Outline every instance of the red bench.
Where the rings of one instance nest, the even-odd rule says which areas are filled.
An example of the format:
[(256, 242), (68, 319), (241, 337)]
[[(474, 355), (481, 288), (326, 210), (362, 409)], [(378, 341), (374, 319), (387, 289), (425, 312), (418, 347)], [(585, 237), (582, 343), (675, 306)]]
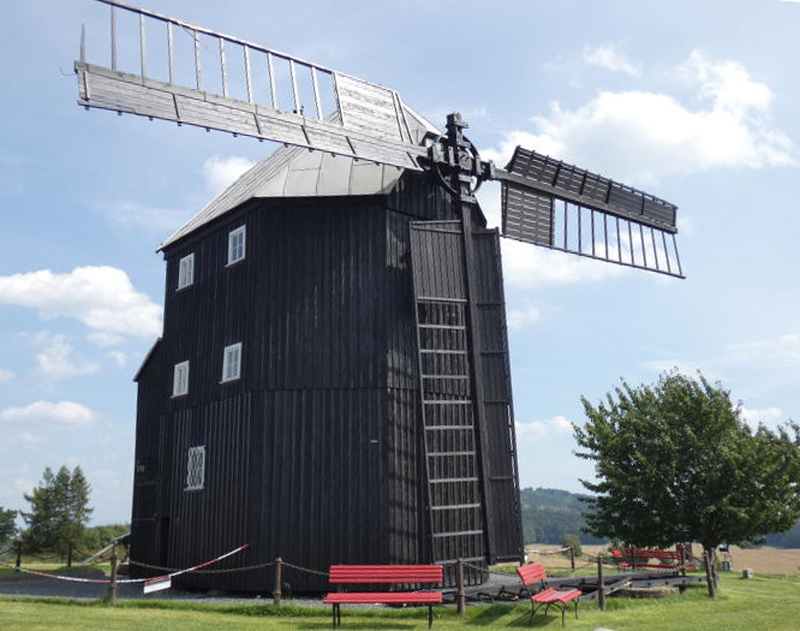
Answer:
[[(531, 623), (536, 610), (545, 607), (545, 616), (550, 606), (556, 606), (562, 612), (562, 628), (565, 624), (565, 613), (569, 602), (574, 601), (575, 609), (575, 618), (577, 619), (577, 611), (579, 598), (583, 594), (579, 589), (559, 590), (552, 588), (547, 588), (545, 583), (546, 575), (544, 567), (539, 563), (533, 563), (517, 568), (517, 572), (530, 597), (532, 607), (530, 621)], [(531, 593), (531, 586), (541, 582), (542, 591)]]
[[(441, 565), (333, 565), (330, 569), (329, 583), (344, 586), (351, 584), (375, 584), (398, 585), (439, 584), (443, 578), (443, 569)], [(429, 610), (428, 623), (431, 628), (433, 619), (432, 606), (442, 603), (442, 592), (433, 590), (417, 590), (413, 591), (350, 592), (344, 591), (326, 594), (322, 602), (332, 605), (333, 627), (341, 626), (341, 604), (408, 604), (427, 605)]]
[[(682, 550), (669, 550), (643, 549), (627, 548), (624, 553), (620, 550), (616, 549), (611, 550), (613, 560), (623, 567), (638, 567), (662, 569), (681, 569), (694, 570), (694, 566), (686, 564), (687, 560)], [(659, 563), (651, 563), (650, 559), (655, 559)]]

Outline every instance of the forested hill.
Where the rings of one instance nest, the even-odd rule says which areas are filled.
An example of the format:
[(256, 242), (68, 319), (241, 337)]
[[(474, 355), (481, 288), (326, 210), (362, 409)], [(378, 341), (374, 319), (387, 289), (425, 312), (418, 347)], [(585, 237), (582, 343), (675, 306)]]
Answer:
[(583, 513), (586, 505), (580, 500), (581, 495), (562, 490), (541, 488), (526, 488), (521, 490), (523, 534), (525, 543), (536, 543), (559, 544), (562, 535), (569, 534), (578, 536), (583, 544), (605, 543), (604, 541), (582, 532), (584, 525)]
[[(583, 513), (586, 507), (580, 499), (581, 495), (562, 490), (542, 488), (526, 488), (521, 491), (523, 534), (525, 543), (559, 544), (562, 535), (567, 534), (577, 535), (583, 544), (598, 544), (606, 542), (581, 531), (584, 526)], [(766, 536), (766, 544), (781, 548), (800, 548), (800, 522), (788, 532)]]

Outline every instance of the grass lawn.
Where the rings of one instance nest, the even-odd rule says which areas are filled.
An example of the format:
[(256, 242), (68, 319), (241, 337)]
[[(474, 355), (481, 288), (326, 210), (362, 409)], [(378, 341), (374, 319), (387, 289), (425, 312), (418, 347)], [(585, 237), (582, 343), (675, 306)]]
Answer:
[[(616, 631), (712, 631), (796, 631), (800, 626), (800, 582), (794, 577), (763, 576), (747, 580), (732, 576), (723, 576), (718, 600), (708, 600), (704, 585), (691, 588), (682, 596), (659, 599), (610, 599), (608, 612), (600, 612), (594, 602), (583, 603), (579, 610), (579, 621), (568, 614), (566, 628), (575, 631), (594, 630), (600, 628)], [(110, 631), (216, 630), (222, 628), (239, 630), (330, 629), (330, 611), (326, 608), (303, 608), (288, 606), (277, 609), (263, 605), (212, 606), (195, 603), (123, 601), (113, 608), (96, 603), (45, 599), (0, 598), (0, 630), (80, 631), (98, 629)], [(459, 619), (452, 606), (441, 607), (433, 629), (480, 628), (523, 628), (528, 626), (528, 608), (524, 605), (470, 605), (466, 619)], [(342, 629), (407, 630), (427, 628), (427, 609), (389, 609), (365, 610), (342, 607)], [(560, 629), (560, 615), (552, 610), (547, 618), (537, 614), (532, 628)]]

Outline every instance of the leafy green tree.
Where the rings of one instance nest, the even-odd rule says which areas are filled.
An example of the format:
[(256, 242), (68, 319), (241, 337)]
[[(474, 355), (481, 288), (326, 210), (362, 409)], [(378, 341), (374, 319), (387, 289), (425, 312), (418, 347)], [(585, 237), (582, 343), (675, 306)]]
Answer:
[(17, 532), (17, 529), (15, 521), (17, 514), (17, 512), (13, 510), (8, 510), (0, 506), (0, 549), (4, 549), (9, 542), (13, 541)]
[(24, 496), (31, 506), (31, 511), (22, 515), (29, 527), (24, 536), (25, 548), (31, 552), (50, 553), (69, 558), (71, 550), (81, 545), (85, 528), (93, 510), (89, 504), (90, 487), (80, 467), (75, 467), (72, 473), (63, 465), (55, 475), (49, 467), (45, 469), (41, 484), (33, 490), (32, 494)]
[[(663, 374), (655, 385), (634, 387), (624, 381), (597, 406), (582, 398), (587, 421), (583, 427), (575, 426), (575, 437), (580, 449), (576, 455), (594, 462), (597, 482), (581, 481), (594, 495), (588, 500), (587, 529), (595, 535), (617, 539), (635, 546), (666, 547), (676, 543), (698, 541), (709, 555), (715, 568), (715, 549), (722, 543), (760, 543), (766, 534), (790, 529), (800, 516), (800, 428), (792, 423), (773, 432), (761, 425), (753, 432), (742, 419), (740, 407), (732, 404), (729, 392), (719, 384), (711, 385), (700, 373), (696, 380), (674, 371)], [(713, 597), (715, 581), (709, 580), (709, 591)]]

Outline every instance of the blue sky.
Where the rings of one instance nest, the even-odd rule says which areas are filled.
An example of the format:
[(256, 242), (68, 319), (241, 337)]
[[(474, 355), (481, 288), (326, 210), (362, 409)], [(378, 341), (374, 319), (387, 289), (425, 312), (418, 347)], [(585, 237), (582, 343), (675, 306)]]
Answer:
[[(471, 124), (469, 135), (485, 155), (502, 166), (517, 142), (651, 192), (679, 205), (679, 244), (686, 280), (681, 281), (509, 242), (503, 248), (522, 485), (580, 490), (579, 478), (592, 475), (586, 464), (574, 457), (570, 421), (582, 421), (581, 394), (596, 402), (623, 377), (633, 383), (651, 382), (672, 366), (722, 381), (742, 403), (746, 419), (771, 426), (800, 416), (800, 305), (796, 288), (800, 218), (797, 201), (800, 88), (796, 60), (800, 58), (800, 3), (786, 0), (562, 0), (555, 2), (416, 1), (275, 3), (149, 0), (144, 7), (281, 50), (398, 90), (405, 102), (439, 126), (448, 112), (459, 110)], [(95, 524), (129, 520), (135, 413), (134, 373), (160, 330), (165, 268), (156, 246), (241, 171), (273, 149), (265, 143), (78, 107), (72, 63), (77, 58), (81, 23), (87, 23), (88, 61), (107, 65), (108, 8), (90, 0), (6, 0), (0, 42), (0, 207), (0, 506), (26, 509), (22, 495), (37, 483), (45, 466), (82, 465), (94, 489)], [(480, 192), (485, 212), (497, 221), (500, 189), (493, 185)]]

